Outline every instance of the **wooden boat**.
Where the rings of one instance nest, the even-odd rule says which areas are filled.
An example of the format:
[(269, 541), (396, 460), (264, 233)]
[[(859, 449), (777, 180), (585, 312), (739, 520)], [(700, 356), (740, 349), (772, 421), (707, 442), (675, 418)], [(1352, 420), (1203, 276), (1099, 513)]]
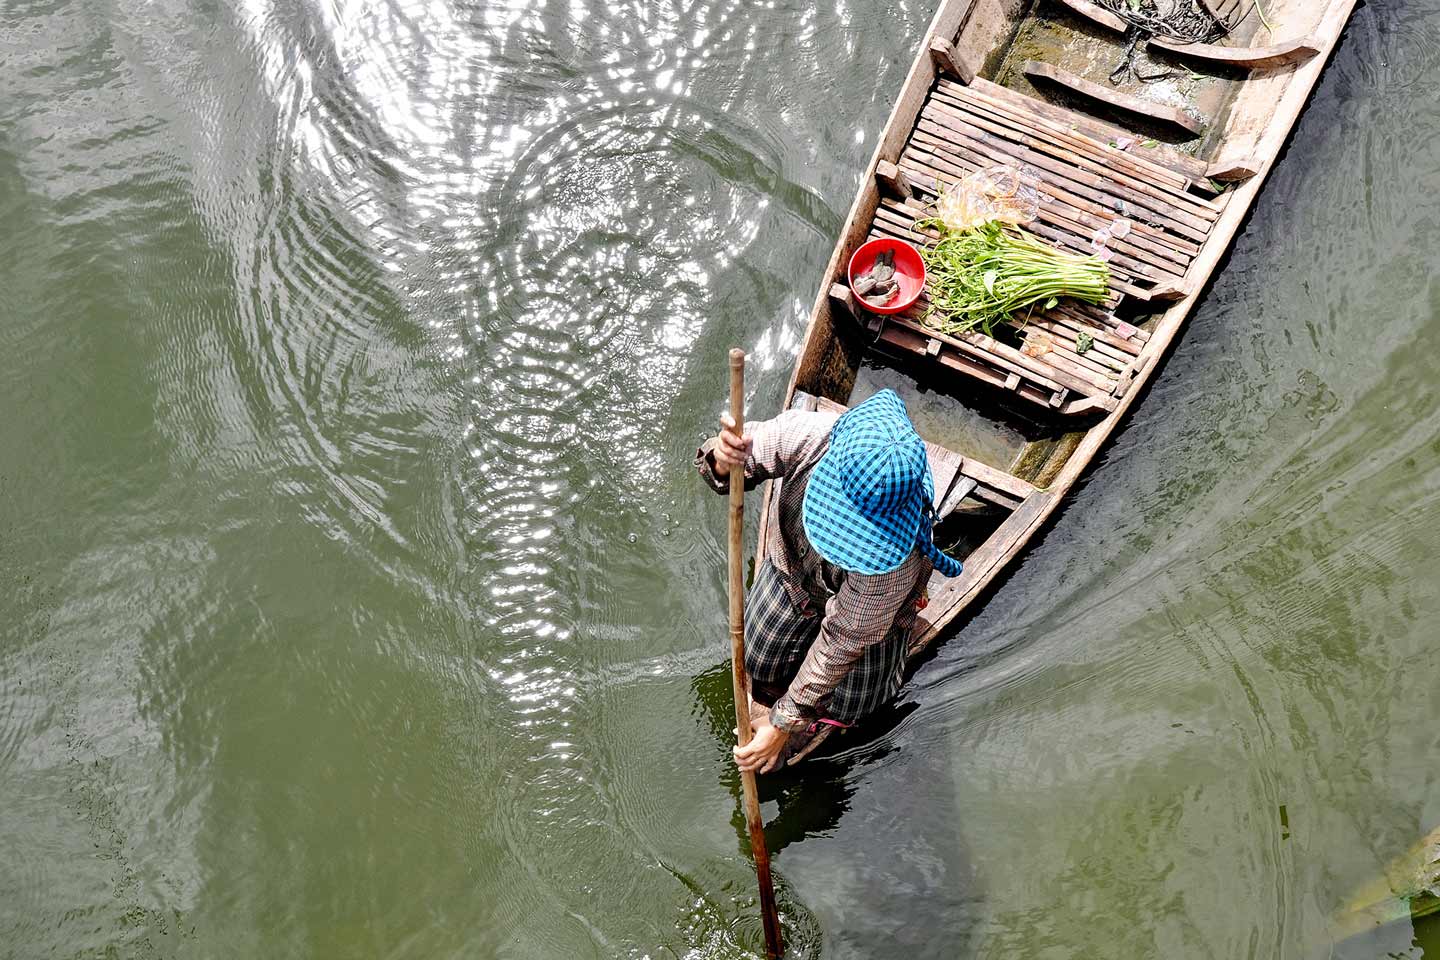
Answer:
[(1369, 882), (1355, 893), (1331, 922), (1330, 933), (1333, 943), (1339, 943), (1396, 923), (1440, 922), (1440, 835), (1438, 826), (1421, 839), (1404, 854), (1388, 865), (1383, 873)]
[[(1103, 81), (1132, 40), (1115, 29), (1114, 14), (1084, 0), (944, 0), (929, 28), (881, 137), (824, 274), (785, 402), (790, 408), (837, 409), (865, 398), (856, 383), (887, 367), (901, 369), (954, 399), (952, 418), (1019, 431), (1025, 441), (1003, 459), (928, 432), (941, 518), (936, 541), (967, 540), (950, 552), (965, 561), (962, 577), (934, 580), (910, 654), (918, 653), (977, 600), (1057, 510), (1135, 401), (1175, 340), (1240, 228), (1350, 17), (1355, 0), (1267, 0), (1263, 16), (1245, 16), (1245, 0), (1203, 0), (1224, 15), (1244, 19), (1224, 44), (1150, 45), (1157, 62), (1181, 64), (1195, 96), (1177, 106), (1174, 94), (1184, 84), (1133, 84), (1119, 91)], [(977, 169), (1015, 160), (1036, 169), (1047, 198), (1029, 230), (1062, 249), (1088, 253), (1094, 232), (1122, 217), (1134, 224), (1131, 234), (1112, 243), (1110, 298), (1101, 307), (1066, 301), (993, 339), (974, 332), (949, 336), (925, 327), (925, 300), (903, 314), (881, 318), (855, 302), (844, 279), (850, 256), (866, 240), (886, 236), (916, 241), (913, 225), (938, 187)], [(1054, 51), (1053, 62), (1034, 61), (1036, 51)], [(760, 524), (765, 525), (775, 489), (771, 489)]]

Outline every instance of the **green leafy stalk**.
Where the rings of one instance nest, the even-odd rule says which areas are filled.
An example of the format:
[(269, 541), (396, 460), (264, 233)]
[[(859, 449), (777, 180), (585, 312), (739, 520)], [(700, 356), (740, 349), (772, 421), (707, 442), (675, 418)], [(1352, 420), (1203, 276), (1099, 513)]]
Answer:
[(918, 221), (916, 228), (937, 227), (942, 235), (938, 241), (921, 249), (927, 272), (930, 306), (922, 322), (938, 331), (951, 334), (979, 329), (992, 337), (995, 325), (1034, 305), (1054, 306), (1058, 297), (1067, 296), (1095, 304), (1106, 299), (1110, 274), (1104, 262), (1093, 256), (1079, 256), (1061, 252), (1017, 228), (1006, 229), (996, 221), (961, 231), (950, 231), (937, 219)]

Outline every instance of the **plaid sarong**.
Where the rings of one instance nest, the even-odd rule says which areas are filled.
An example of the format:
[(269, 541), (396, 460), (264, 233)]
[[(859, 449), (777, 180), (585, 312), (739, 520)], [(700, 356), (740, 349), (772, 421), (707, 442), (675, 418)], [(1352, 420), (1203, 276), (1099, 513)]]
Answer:
[[(774, 565), (767, 559), (760, 567), (747, 601), (745, 622), (746, 642), (746, 668), (750, 676), (754, 700), (770, 707), (785, 694), (821, 629), (822, 613), (809, 605), (798, 609)], [(853, 724), (891, 699), (901, 687), (908, 630), (893, 626), (883, 641), (868, 645), (831, 692), (816, 704), (819, 716), (844, 724)]]

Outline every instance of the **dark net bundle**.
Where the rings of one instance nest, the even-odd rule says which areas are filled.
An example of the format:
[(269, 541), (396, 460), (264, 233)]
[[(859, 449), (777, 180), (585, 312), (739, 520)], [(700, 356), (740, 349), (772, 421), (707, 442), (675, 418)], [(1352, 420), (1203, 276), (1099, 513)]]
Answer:
[(1172, 40), (1182, 43), (1213, 43), (1227, 35), (1232, 27), (1216, 18), (1196, 0), (1102, 0), (1096, 0), (1098, 5), (1120, 17), (1143, 34)]

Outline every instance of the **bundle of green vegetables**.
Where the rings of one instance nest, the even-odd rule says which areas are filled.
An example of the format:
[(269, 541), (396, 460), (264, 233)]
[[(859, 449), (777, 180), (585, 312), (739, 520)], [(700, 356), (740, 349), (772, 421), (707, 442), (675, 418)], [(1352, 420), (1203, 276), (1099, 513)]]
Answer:
[(1049, 310), (1064, 295), (1095, 304), (1106, 299), (1109, 275), (1105, 262), (1094, 256), (1079, 256), (1061, 252), (1016, 227), (993, 220), (956, 230), (937, 217), (917, 222), (916, 228), (935, 227), (942, 233), (939, 241), (921, 248), (931, 303), (923, 323), (943, 333), (953, 334), (978, 329), (993, 337), (994, 326), (1039, 303)]

